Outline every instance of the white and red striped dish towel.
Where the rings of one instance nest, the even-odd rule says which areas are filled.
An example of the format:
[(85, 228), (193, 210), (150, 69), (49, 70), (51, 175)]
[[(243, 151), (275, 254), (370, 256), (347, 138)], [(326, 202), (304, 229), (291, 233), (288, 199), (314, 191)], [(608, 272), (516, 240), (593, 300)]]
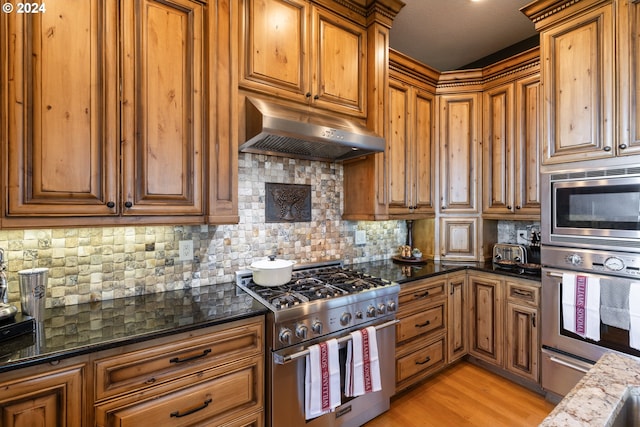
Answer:
[(340, 376), (339, 353), (339, 345), (336, 339), (329, 340), (309, 347), (309, 354), (306, 358), (305, 387), (305, 411), (306, 419), (314, 418), (326, 413), (332, 411), (341, 404)]
[(567, 273), (563, 273), (562, 282), (562, 304), (563, 328), (584, 338), (596, 341), (600, 341), (600, 282), (598, 278), (589, 277)]
[(367, 328), (357, 331), (351, 333), (351, 339), (347, 345), (347, 354), (345, 370), (345, 395), (348, 397), (356, 397), (364, 394), (381, 390), (381, 382), (376, 333), (375, 327), (367, 327)]

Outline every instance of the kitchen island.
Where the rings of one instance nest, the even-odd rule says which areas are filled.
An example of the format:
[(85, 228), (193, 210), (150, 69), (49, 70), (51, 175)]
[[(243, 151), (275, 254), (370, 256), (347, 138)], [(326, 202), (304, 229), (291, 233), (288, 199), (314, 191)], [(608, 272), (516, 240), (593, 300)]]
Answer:
[(618, 415), (623, 409), (625, 401), (631, 396), (640, 394), (640, 361), (633, 358), (615, 353), (606, 353), (588, 372), (582, 379), (561, 401), (539, 426), (543, 427), (590, 426), (616, 426), (615, 422)]

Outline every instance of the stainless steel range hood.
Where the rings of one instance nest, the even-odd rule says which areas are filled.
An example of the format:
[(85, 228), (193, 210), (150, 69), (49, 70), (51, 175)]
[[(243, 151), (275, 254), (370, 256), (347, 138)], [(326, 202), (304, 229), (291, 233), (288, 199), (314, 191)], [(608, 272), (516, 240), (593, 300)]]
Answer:
[(299, 110), (252, 98), (246, 97), (246, 142), (240, 145), (240, 151), (303, 159), (327, 161), (338, 161), (384, 151), (385, 140), (360, 124), (344, 119), (309, 111)]

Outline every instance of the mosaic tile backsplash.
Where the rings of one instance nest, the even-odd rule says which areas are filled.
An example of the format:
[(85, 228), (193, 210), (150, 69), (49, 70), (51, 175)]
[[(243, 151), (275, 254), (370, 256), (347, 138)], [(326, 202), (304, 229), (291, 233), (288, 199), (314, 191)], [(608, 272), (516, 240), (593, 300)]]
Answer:
[[(35, 267), (50, 268), (46, 306), (52, 307), (181, 289), (192, 288), (204, 285), (220, 285), (220, 293), (232, 287), (237, 269), (244, 269), (254, 261), (275, 253), (280, 257), (303, 263), (342, 259), (346, 264), (387, 259), (406, 238), (405, 221), (359, 222), (341, 220), (343, 170), (341, 164), (277, 158), (269, 156), (239, 153), (239, 224), (219, 226), (157, 226), (14, 230), (0, 230), (0, 248), (5, 249), (6, 272), (9, 284), (9, 301), (19, 306), (18, 270)], [(267, 182), (311, 185), (311, 222), (265, 223), (265, 186)], [(194, 260), (180, 262), (178, 249), (180, 240), (193, 240)], [(366, 245), (355, 245), (355, 230), (366, 230)]]

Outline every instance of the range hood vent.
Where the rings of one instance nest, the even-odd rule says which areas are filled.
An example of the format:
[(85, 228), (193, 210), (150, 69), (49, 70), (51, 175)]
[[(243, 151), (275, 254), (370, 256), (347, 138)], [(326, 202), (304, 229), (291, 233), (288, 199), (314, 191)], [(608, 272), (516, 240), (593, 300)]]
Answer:
[(344, 119), (318, 113), (295, 109), (260, 100), (246, 97), (246, 142), (240, 145), (239, 151), (321, 161), (339, 161), (384, 151), (385, 147), (385, 140), (360, 124)]

